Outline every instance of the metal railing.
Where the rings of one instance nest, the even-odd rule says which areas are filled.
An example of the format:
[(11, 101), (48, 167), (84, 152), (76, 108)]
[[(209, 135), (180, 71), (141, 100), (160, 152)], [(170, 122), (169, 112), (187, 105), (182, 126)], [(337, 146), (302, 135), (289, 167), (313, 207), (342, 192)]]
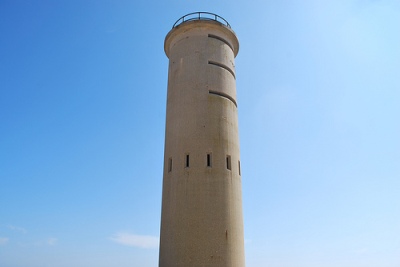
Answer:
[(230, 24), (223, 18), (216, 14), (208, 12), (193, 12), (195, 13), (190, 13), (179, 18), (174, 24), (172, 28), (174, 28), (181, 24), (185, 22), (196, 20), (209, 20), (216, 21), (230, 28), (231, 28)]

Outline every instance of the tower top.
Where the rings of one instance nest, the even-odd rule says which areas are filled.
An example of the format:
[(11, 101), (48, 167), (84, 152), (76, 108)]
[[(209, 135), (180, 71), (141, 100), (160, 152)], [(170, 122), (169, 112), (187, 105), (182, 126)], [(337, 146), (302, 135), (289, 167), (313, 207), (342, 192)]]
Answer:
[(178, 19), (174, 24), (172, 28), (174, 28), (185, 22), (196, 20), (207, 20), (216, 21), (229, 28), (231, 28), (230, 24), (225, 19), (218, 15), (213, 13), (207, 12), (194, 12), (185, 15)]
[(237, 37), (227, 20), (213, 13), (207, 12), (194, 12), (183, 16), (174, 23), (172, 28), (167, 35), (164, 42), (164, 50), (168, 58), (169, 56), (171, 47), (184, 38), (189, 38), (189, 36), (204, 35), (212, 36), (228, 45), (233, 50), (235, 58), (239, 50), (239, 42)]

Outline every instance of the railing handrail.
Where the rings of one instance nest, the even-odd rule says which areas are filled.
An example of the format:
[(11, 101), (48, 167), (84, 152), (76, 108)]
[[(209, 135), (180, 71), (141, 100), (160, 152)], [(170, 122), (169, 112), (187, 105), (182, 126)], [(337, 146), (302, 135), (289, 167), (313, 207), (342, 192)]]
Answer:
[(174, 28), (183, 23), (188, 21), (199, 20), (211, 20), (216, 21), (228, 27), (229, 28), (231, 28), (230, 24), (223, 18), (220, 16), (216, 14), (208, 12), (194, 12), (185, 15), (178, 19), (174, 24), (172, 28)]

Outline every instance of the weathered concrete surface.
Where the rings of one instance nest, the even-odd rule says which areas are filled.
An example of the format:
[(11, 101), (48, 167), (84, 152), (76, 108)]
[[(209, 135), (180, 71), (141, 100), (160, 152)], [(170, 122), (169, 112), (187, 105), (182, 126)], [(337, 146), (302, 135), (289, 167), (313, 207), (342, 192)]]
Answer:
[[(162, 208), (159, 265), (163, 267), (181, 266), (185, 267), (196, 266), (241, 267), (245, 266), (241, 182), (237, 108), (234, 58), (238, 52), (239, 45), (238, 40), (233, 31), (217, 22), (212, 21), (197, 20), (183, 23), (169, 32), (165, 40), (165, 51), (169, 59), (169, 68), (167, 102)], [(189, 155), (189, 167), (186, 167), (187, 155)], [(230, 157), (230, 166), (227, 166), (227, 157)], [(210, 157), (210, 162), (207, 162), (207, 153)]]

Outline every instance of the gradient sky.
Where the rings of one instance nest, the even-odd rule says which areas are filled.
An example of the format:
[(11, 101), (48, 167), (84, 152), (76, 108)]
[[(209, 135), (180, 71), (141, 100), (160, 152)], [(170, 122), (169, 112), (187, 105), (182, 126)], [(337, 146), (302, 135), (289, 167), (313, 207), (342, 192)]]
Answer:
[(154, 1), (150, 0), (130, 1), (28, 1), (0, 0), (0, 267), (100, 267), (157, 266), (161, 202), (161, 194), (168, 60), (163, 51), (164, 38), (176, 20), (183, 15), (195, 11), (215, 12), (228, 20), (239, 37), (240, 49), (236, 62), (242, 172), (246, 262), (248, 267), (400, 267), (400, 4), (399, 0), (255, 1)]

